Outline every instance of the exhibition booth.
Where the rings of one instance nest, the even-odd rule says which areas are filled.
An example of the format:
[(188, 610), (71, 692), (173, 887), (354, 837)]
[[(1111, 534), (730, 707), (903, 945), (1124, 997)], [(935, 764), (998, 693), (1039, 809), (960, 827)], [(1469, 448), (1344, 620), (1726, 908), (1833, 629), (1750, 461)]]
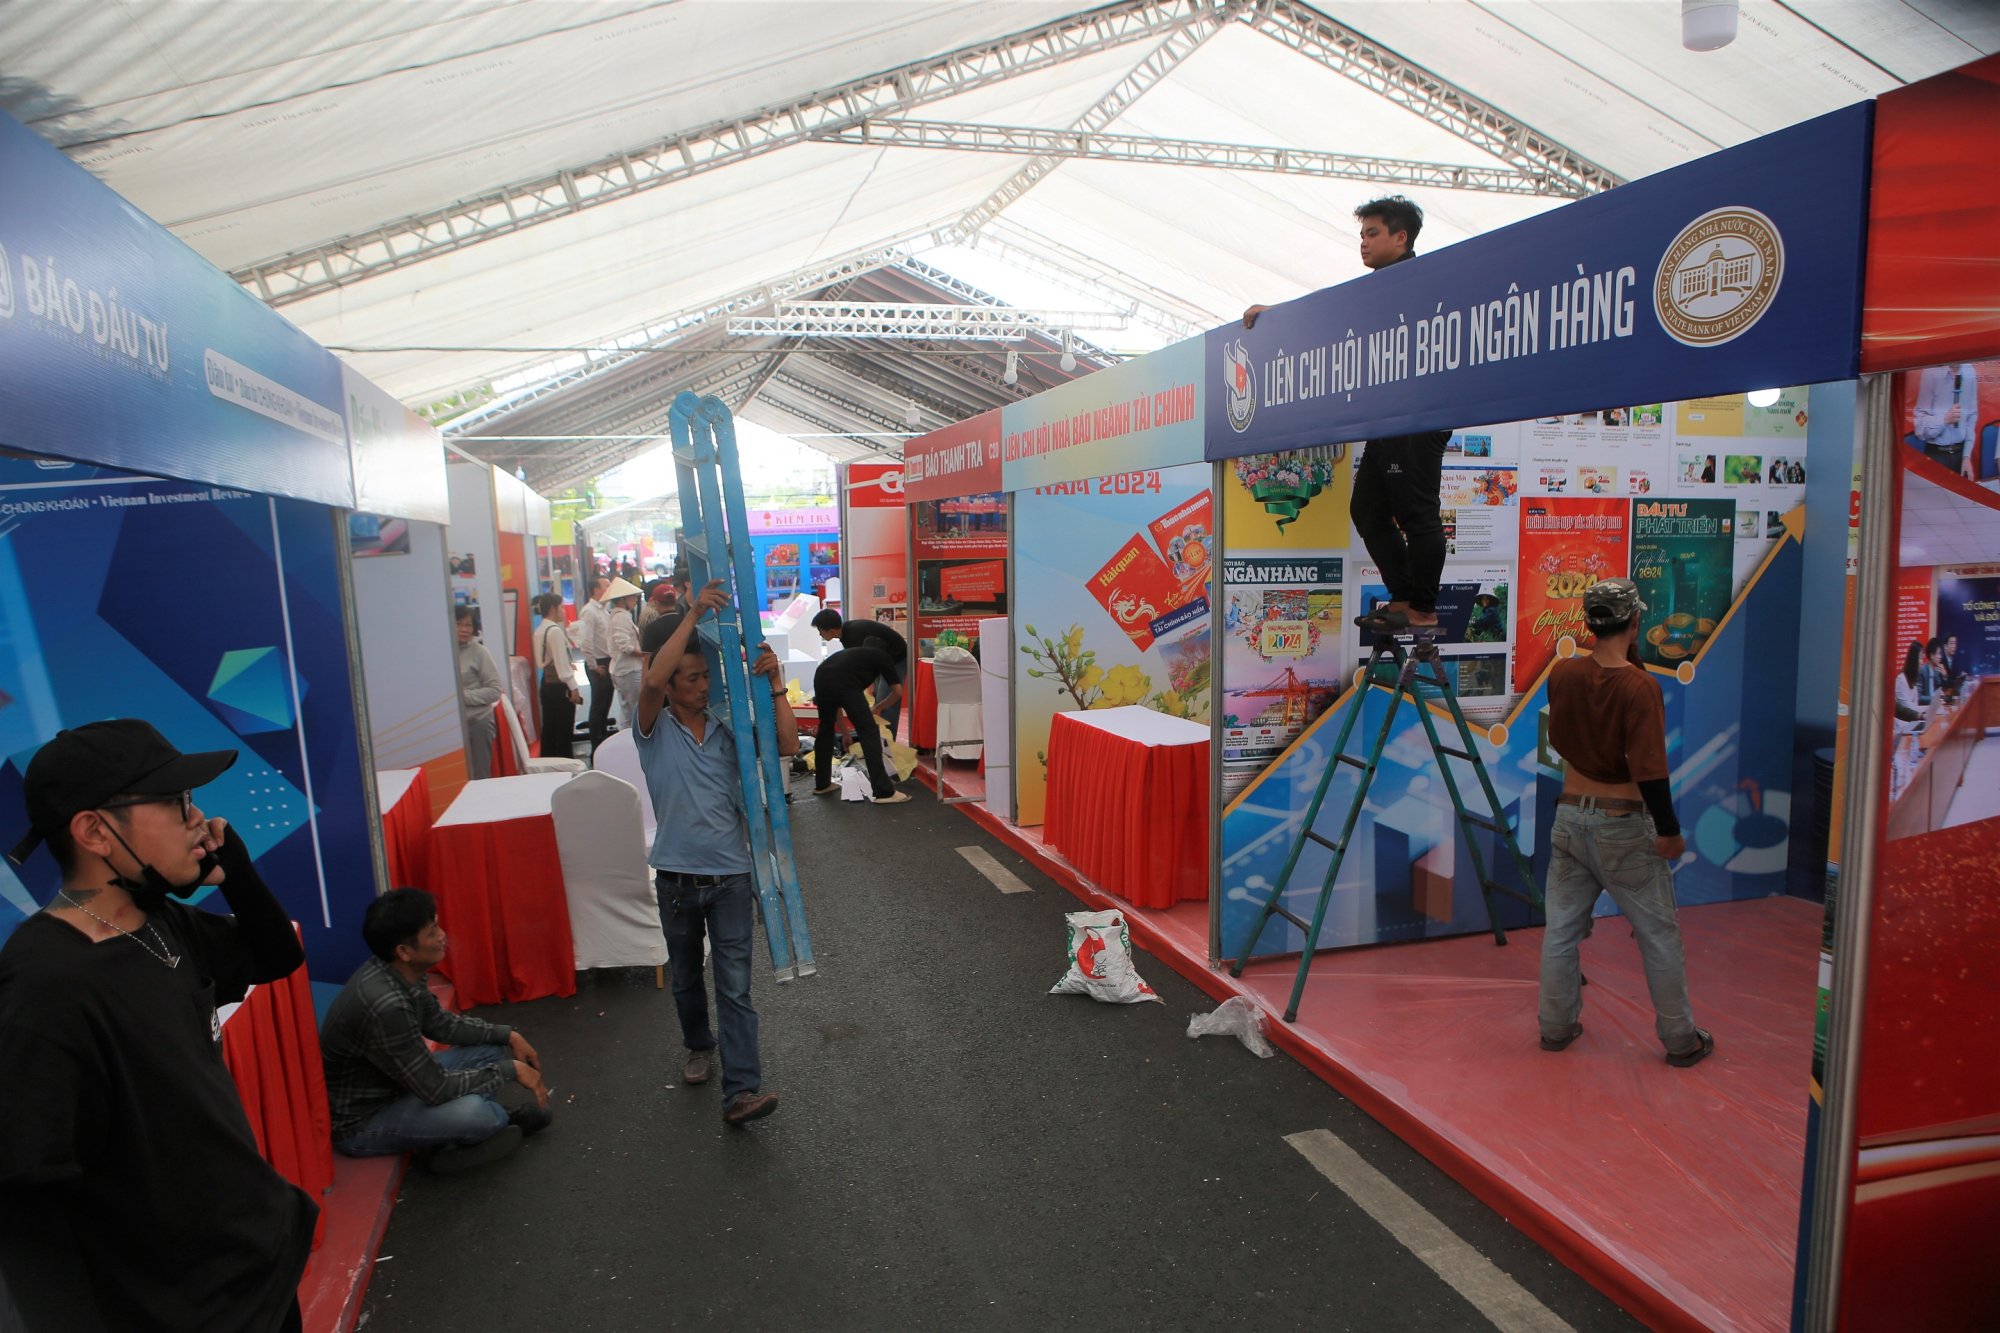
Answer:
[[(1998, 724), (2000, 537), (1993, 302), (1963, 299), (1994, 246), (1995, 60), (1987, 61), (1324, 291), (909, 443), (907, 497), (1004, 497), (1007, 667), (985, 731), (1009, 728), (1013, 769), (976, 817), (1094, 903), (1125, 908), (1135, 936), (1212, 994), (1257, 998), (1278, 1041), (1646, 1321), (1659, 1327), (1877, 1327), (1890, 1306), (1930, 1328), (1977, 1323), (1980, 1231), (2000, 1175), (2000, 1082), (1958, 1039), (1990, 1035), (2000, 1009), (1976, 959), (1993, 948)], [(1547, 740), (1545, 681), (1553, 661), (1578, 650), (1583, 588), (1611, 575), (1635, 578), (1648, 605), (1639, 648), (1664, 697), (1675, 798), (1690, 850), (1674, 873), (1697, 1021), (1716, 1032), (1716, 1056), (1687, 1072), (1663, 1064), (1634, 942), (1612, 917), (1586, 945), (1588, 1036), (1560, 1057), (1536, 1049), (1537, 903), (1563, 764)], [(1489, 840), (1481, 858), (1527, 899), (1488, 909), (1419, 719), (1401, 710), (1364, 803), (1338, 778), (1311, 828), (1303, 816), (1352, 709), (1372, 735), (1393, 692), (1355, 683), (1368, 649), (1351, 618), (1387, 595), (1347, 512), (1357, 440), (1447, 429), (1442, 661), (1535, 883)], [(1282, 1023), (1303, 933), (1280, 918), (1246, 940), (1289, 858), (1284, 905), (1310, 917), (1349, 813), (1354, 820), (1295, 1024)], [(1889, 671), (1935, 638), (1948, 664), (1920, 651), (1912, 719), (1896, 722)], [(937, 539), (943, 508), (912, 526), (912, 591), (924, 612), (919, 541)], [(1967, 197), (1939, 204), (1941, 176)]]
[[(336, 1181), (319, 1236), (336, 1256), (362, 1251), (397, 1163), (334, 1161), (314, 1012), (368, 954), (358, 926), (367, 904), (390, 883), (428, 883), (429, 829), (465, 781), (464, 743), (451, 617), (454, 597), (490, 608), (522, 604), (538, 585), (502, 545), (546, 528), (547, 505), (480, 463), (448, 464), (437, 431), (312, 341), (15, 120), (0, 119), (0, 366), (0, 724), (0, 808), (20, 812), (24, 770), (38, 747), (61, 729), (117, 715), (147, 718), (184, 751), (235, 749), (238, 761), (199, 795), (206, 810), (228, 817), (301, 934), (308, 965), (219, 1013), (221, 1049), (266, 1157), (317, 1199)], [(0, 939), (39, 907), (60, 881), (53, 858), (43, 852), (0, 866)], [(343, 1300), (351, 1273), (308, 1270)], [(488, 496), (475, 521), (460, 512), (460, 490)]]

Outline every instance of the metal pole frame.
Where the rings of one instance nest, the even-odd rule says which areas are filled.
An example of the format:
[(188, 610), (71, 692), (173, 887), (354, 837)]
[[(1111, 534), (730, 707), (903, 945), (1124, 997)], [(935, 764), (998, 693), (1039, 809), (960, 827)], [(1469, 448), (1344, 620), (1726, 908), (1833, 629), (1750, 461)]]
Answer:
[(1817, 1161), (1813, 1163), (1814, 1203), (1807, 1257), (1805, 1329), (1833, 1330), (1838, 1318), (1841, 1273), (1853, 1195), (1857, 1130), (1855, 1116), (1876, 860), (1883, 832), (1887, 719), (1884, 706), (1892, 575), (1900, 527), (1901, 477), (1891, 419), (1891, 377), (1883, 374), (1862, 381), (1863, 409), (1855, 435), (1862, 463), (1846, 771), (1847, 780), (1830, 989), (1831, 1004)]

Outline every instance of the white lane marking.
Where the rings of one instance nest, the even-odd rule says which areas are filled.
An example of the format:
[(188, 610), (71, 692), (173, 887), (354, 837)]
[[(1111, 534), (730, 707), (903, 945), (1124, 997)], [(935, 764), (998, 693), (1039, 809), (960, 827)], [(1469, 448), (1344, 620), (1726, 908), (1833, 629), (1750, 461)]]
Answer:
[(1502, 1333), (1573, 1333), (1572, 1327), (1486, 1259), (1329, 1130), (1319, 1129), (1284, 1136), (1287, 1142), (1394, 1237), (1463, 1296)]
[(999, 863), (985, 848), (977, 846), (957, 847), (957, 852), (1004, 894), (1032, 892), (1031, 888), (1010, 870)]

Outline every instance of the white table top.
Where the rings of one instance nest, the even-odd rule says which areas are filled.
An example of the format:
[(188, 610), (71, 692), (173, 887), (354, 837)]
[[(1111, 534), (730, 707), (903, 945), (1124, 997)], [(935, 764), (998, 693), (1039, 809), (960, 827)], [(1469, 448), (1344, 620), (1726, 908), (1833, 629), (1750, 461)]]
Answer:
[(549, 815), (553, 793), (574, 775), (564, 773), (550, 773), (477, 780), (466, 784), (434, 827), (486, 823)]
[(401, 801), (422, 771), (420, 768), (404, 768), (377, 771), (379, 811), (386, 814)]
[(1207, 725), (1157, 712), (1137, 705), (1059, 714), (1083, 725), (1093, 727), (1149, 747), (1207, 743), (1210, 739), (1210, 729)]

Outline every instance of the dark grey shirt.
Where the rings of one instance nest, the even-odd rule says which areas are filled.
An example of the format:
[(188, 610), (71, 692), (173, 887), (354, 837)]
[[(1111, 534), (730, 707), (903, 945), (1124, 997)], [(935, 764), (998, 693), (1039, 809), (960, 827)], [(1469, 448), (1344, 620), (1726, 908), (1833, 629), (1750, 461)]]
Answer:
[(493, 1093), (515, 1075), (511, 1060), (475, 1070), (446, 1071), (425, 1044), (425, 1038), (446, 1045), (507, 1044), (513, 1028), (443, 1010), (426, 984), (408, 984), (391, 963), (372, 957), (356, 971), (329, 1008), (320, 1036), (332, 1124), (332, 1138), (336, 1143), (359, 1132), (375, 1113), (408, 1094), (434, 1107), (468, 1094)]

